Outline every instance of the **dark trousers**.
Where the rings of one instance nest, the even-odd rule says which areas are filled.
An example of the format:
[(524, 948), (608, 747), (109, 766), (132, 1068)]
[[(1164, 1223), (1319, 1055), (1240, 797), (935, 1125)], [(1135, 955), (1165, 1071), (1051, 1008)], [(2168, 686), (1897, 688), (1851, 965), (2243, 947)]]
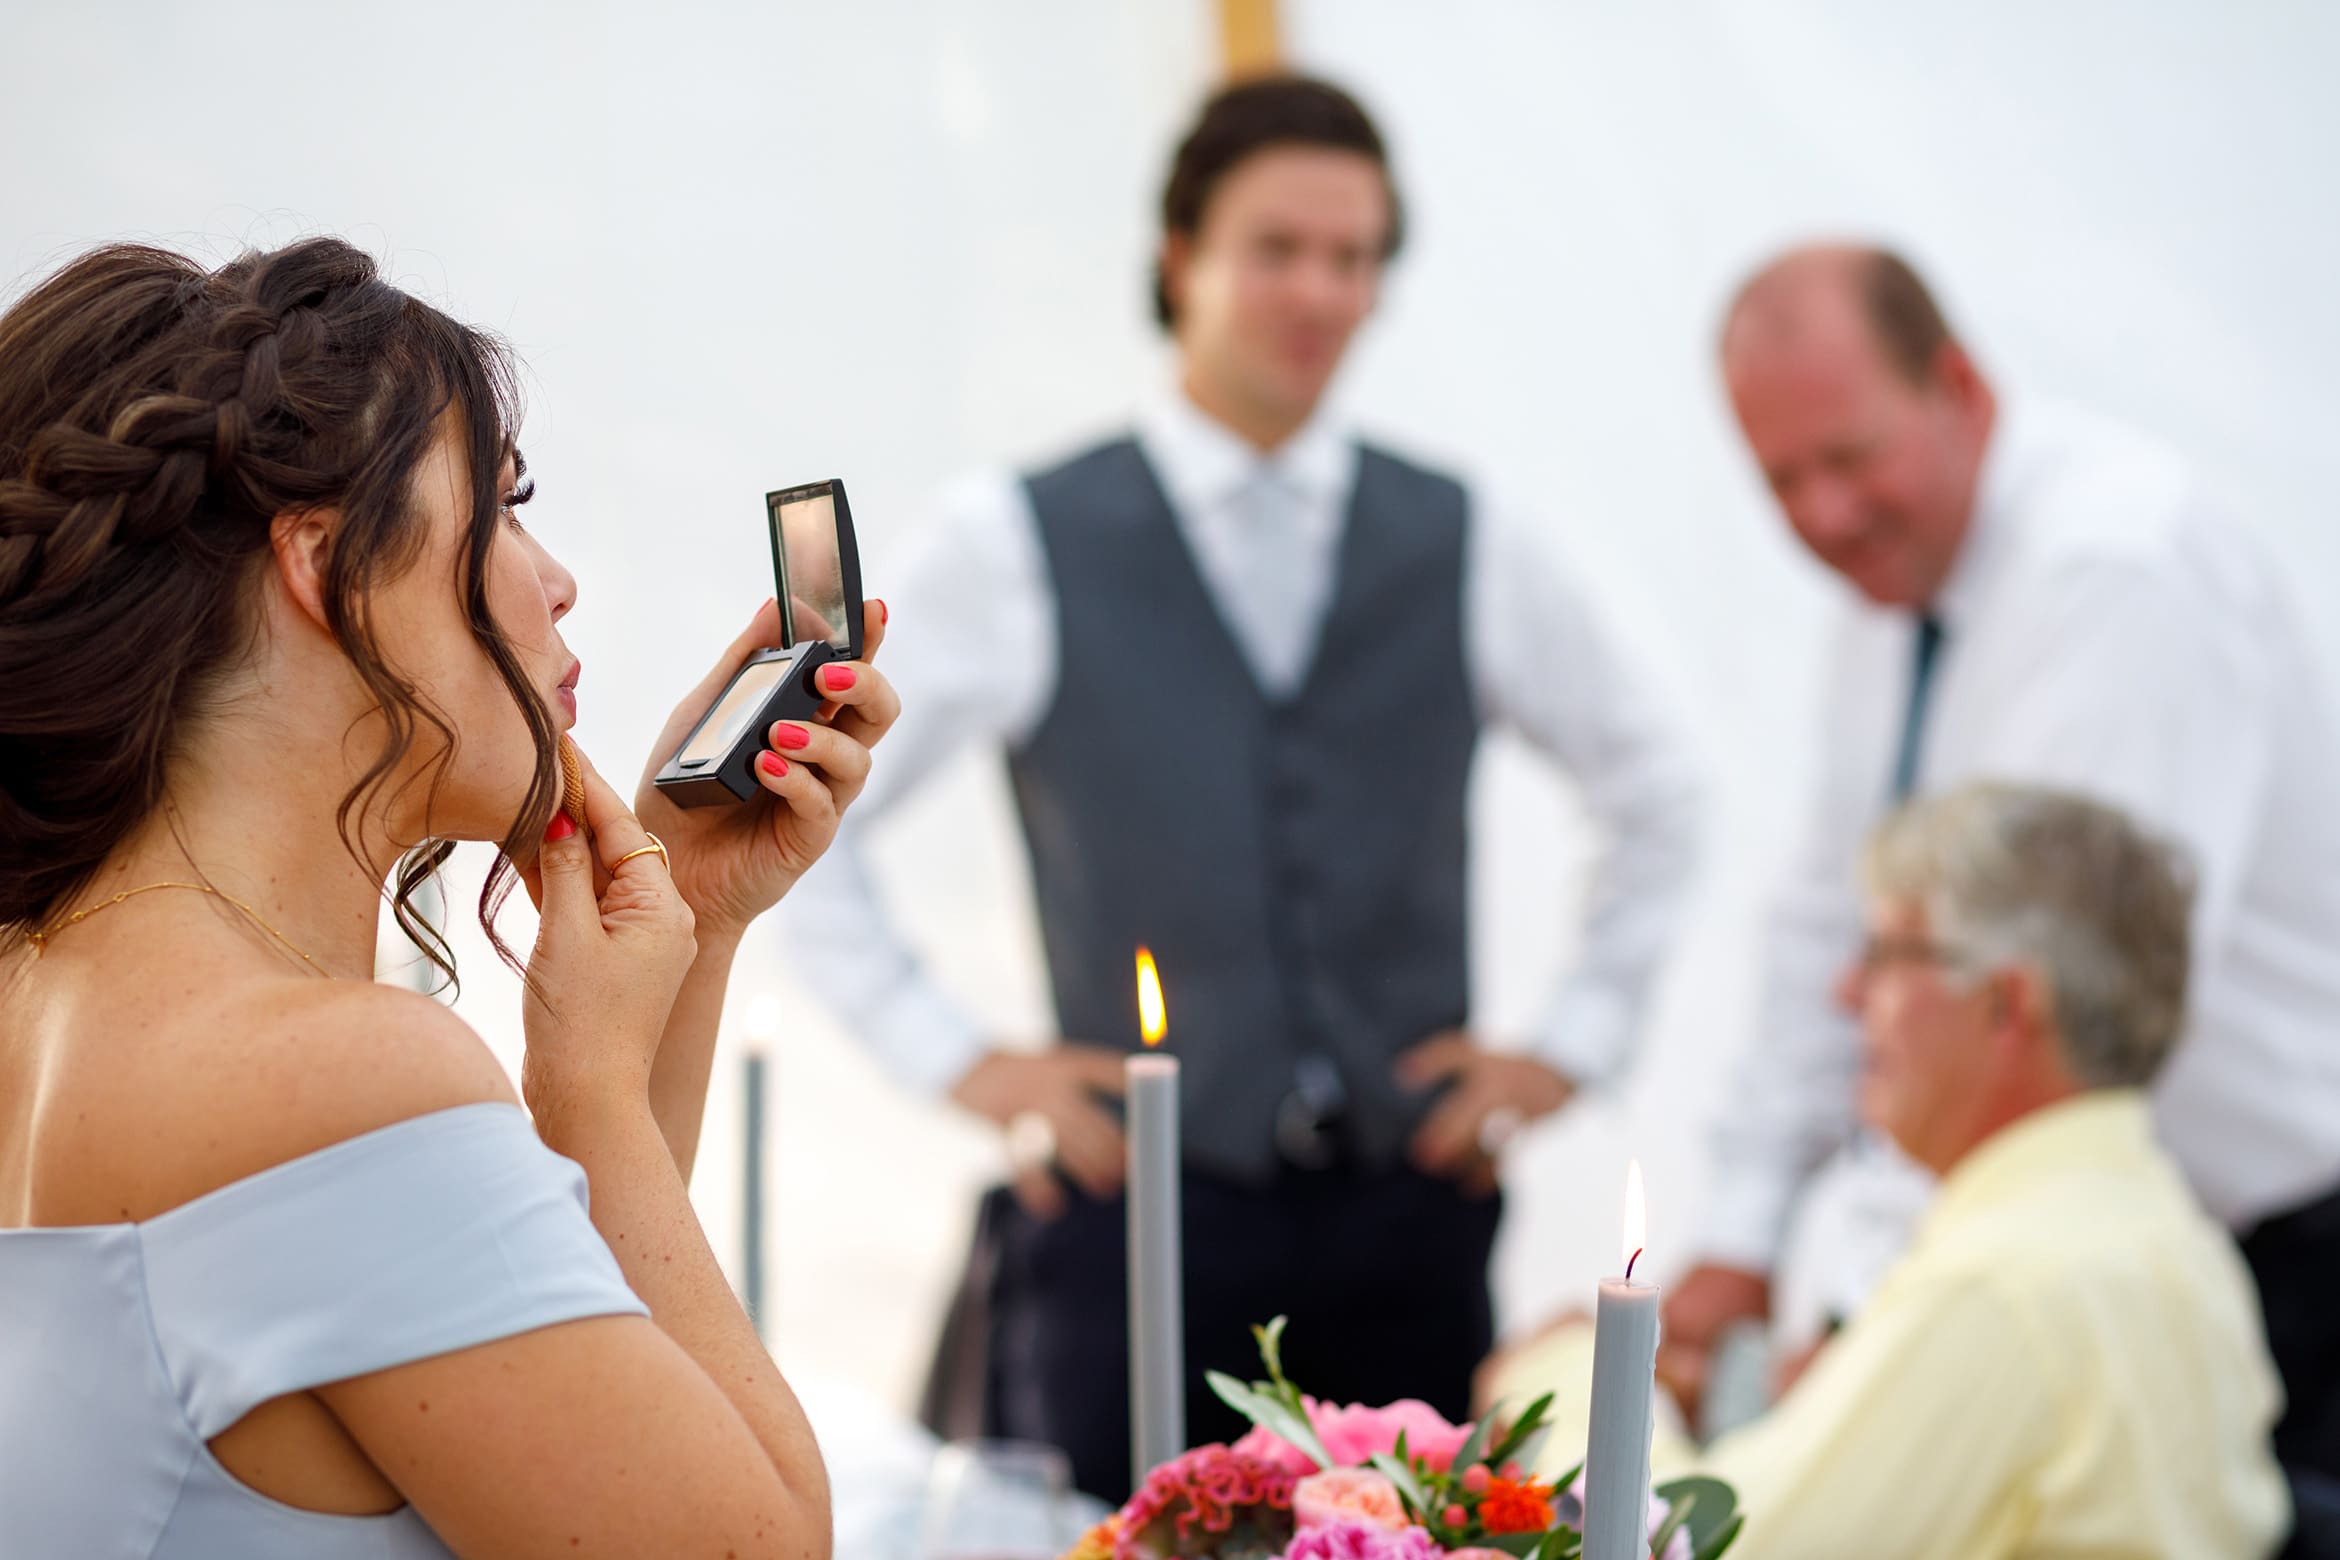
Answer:
[[(1269, 1187), (1241, 1187), (1189, 1171), (1182, 1188), (1188, 1445), (1234, 1440), (1249, 1427), (1207, 1390), (1203, 1372), (1216, 1369), (1249, 1381), (1263, 1376), (1251, 1328), (1280, 1314), (1291, 1318), (1282, 1356), (1288, 1376), (1314, 1397), (1344, 1403), (1419, 1397), (1459, 1424), (1468, 1416), (1472, 1374), (1493, 1343), (1488, 1263), (1501, 1211), (1501, 1196), (1471, 1197), (1452, 1184), (1396, 1168), (1385, 1172), (1291, 1173)], [(1052, 1443), (1068, 1452), (1079, 1489), (1117, 1504), (1131, 1492), (1125, 1202), (1072, 1196), (1068, 1212), (1053, 1222), (1034, 1221), (1000, 1190), (983, 1212), (1000, 1236), (991, 1293), (985, 1433)]]
[(2287, 1468), (2308, 1470), (2330, 1479), (2340, 1479), (2340, 1301), (2335, 1298), (2335, 1282), (2340, 1280), (2340, 1189), (2321, 1199), (2262, 1223), (2240, 1243), (2259, 1290), (2271, 1351), (2286, 1391), (2287, 1409), (2275, 1432), (2277, 1456)]

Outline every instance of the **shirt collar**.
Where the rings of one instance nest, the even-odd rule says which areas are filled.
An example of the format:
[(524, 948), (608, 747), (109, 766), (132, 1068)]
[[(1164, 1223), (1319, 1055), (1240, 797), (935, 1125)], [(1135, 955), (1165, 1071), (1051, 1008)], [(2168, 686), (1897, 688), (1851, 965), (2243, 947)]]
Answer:
[(1316, 508), (1336, 509), (1354, 485), (1357, 447), (1340, 415), (1322, 403), (1307, 423), (1280, 447), (1264, 454), (1199, 408), (1181, 391), (1172, 389), (1152, 397), (1137, 419), (1140, 443), (1176, 506), (1185, 513), (1205, 513), (1228, 500), (1263, 474), (1270, 474)]
[(2143, 1090), (2101, 1089), (2084, 1092), (2024, 1116), (1983, 1141), (1949, 1170), (1925, 1219), (1929, 1234), (1990, 1207), (2033, 1195), (2042, 1180), (2077, 1170), (2118, 1172), (2149, 1162), (2154, 1155), (2149, 1104)]
[(1951, 629), (1971, 620), (1988, 595), (2010, 540), (2011, 512), (2033, 468), (2033, 427), (2027, 408), (2010, 396), (2001, 400), (1977, 476), (1976, 491), (1968, 527), (1948, 578), (1930, 606), (1930, 613)]

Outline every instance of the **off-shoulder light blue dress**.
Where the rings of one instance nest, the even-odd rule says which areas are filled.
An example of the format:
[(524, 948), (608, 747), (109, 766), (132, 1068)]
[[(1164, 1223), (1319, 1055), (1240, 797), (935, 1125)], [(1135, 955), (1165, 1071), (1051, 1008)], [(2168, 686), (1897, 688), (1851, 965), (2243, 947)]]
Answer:
[(582, 1169), (544, 1147), (517, 1106), (487, 1103), (440, 1111), (359, 1136), (228, 1185), (141, 1224), (0, 1230), (0, 1558), (33, 1560), (439, 1560), (451, 1554), (410, 1507), (374, 1518), (304, 1512), (265, 1497), (228, 1474), (205, 1444), (263, 1401), (299, 1390), (584, 1316), (645, 1312), (589, 1218)]

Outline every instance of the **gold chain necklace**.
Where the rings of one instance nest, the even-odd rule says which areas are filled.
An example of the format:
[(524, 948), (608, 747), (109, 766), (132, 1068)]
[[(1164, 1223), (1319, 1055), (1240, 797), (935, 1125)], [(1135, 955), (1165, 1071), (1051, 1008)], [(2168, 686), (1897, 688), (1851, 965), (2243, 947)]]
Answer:
[(165, 889), (187, 889), (218, 898), (239, 909), (277, 942), (326, 978), (334, 978), (314, 958), (294, 944), (248, 904), (208, 885), (181, 881), (169, 881), (150, 884), (117, 893), (110, 898), (76, 912), (53, 927), (27, 934), (37, 958), (44, 954), (46, 945), (58, 932), (69, 928), (92, 916), (142, 894)]

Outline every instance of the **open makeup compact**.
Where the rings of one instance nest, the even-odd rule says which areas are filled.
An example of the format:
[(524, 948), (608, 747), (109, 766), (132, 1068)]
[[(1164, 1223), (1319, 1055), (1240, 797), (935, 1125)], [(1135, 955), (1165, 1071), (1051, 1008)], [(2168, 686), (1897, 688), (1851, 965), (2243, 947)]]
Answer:
[(753, 769), (772, 723), (782, 720), (813, 721), (829, 700), (816, 684), (818, 670), (833, 661), (856, 660), (863, 654), (863, 597), (856, 543), (844, 487), (837, 479), (770, 492), (765, 498), (777, 597), (782, 606), (782, 644), (751, 656), (656, 775), (653, 783), (680, 806), (691, 807), (745, 801), (764, 793)]

